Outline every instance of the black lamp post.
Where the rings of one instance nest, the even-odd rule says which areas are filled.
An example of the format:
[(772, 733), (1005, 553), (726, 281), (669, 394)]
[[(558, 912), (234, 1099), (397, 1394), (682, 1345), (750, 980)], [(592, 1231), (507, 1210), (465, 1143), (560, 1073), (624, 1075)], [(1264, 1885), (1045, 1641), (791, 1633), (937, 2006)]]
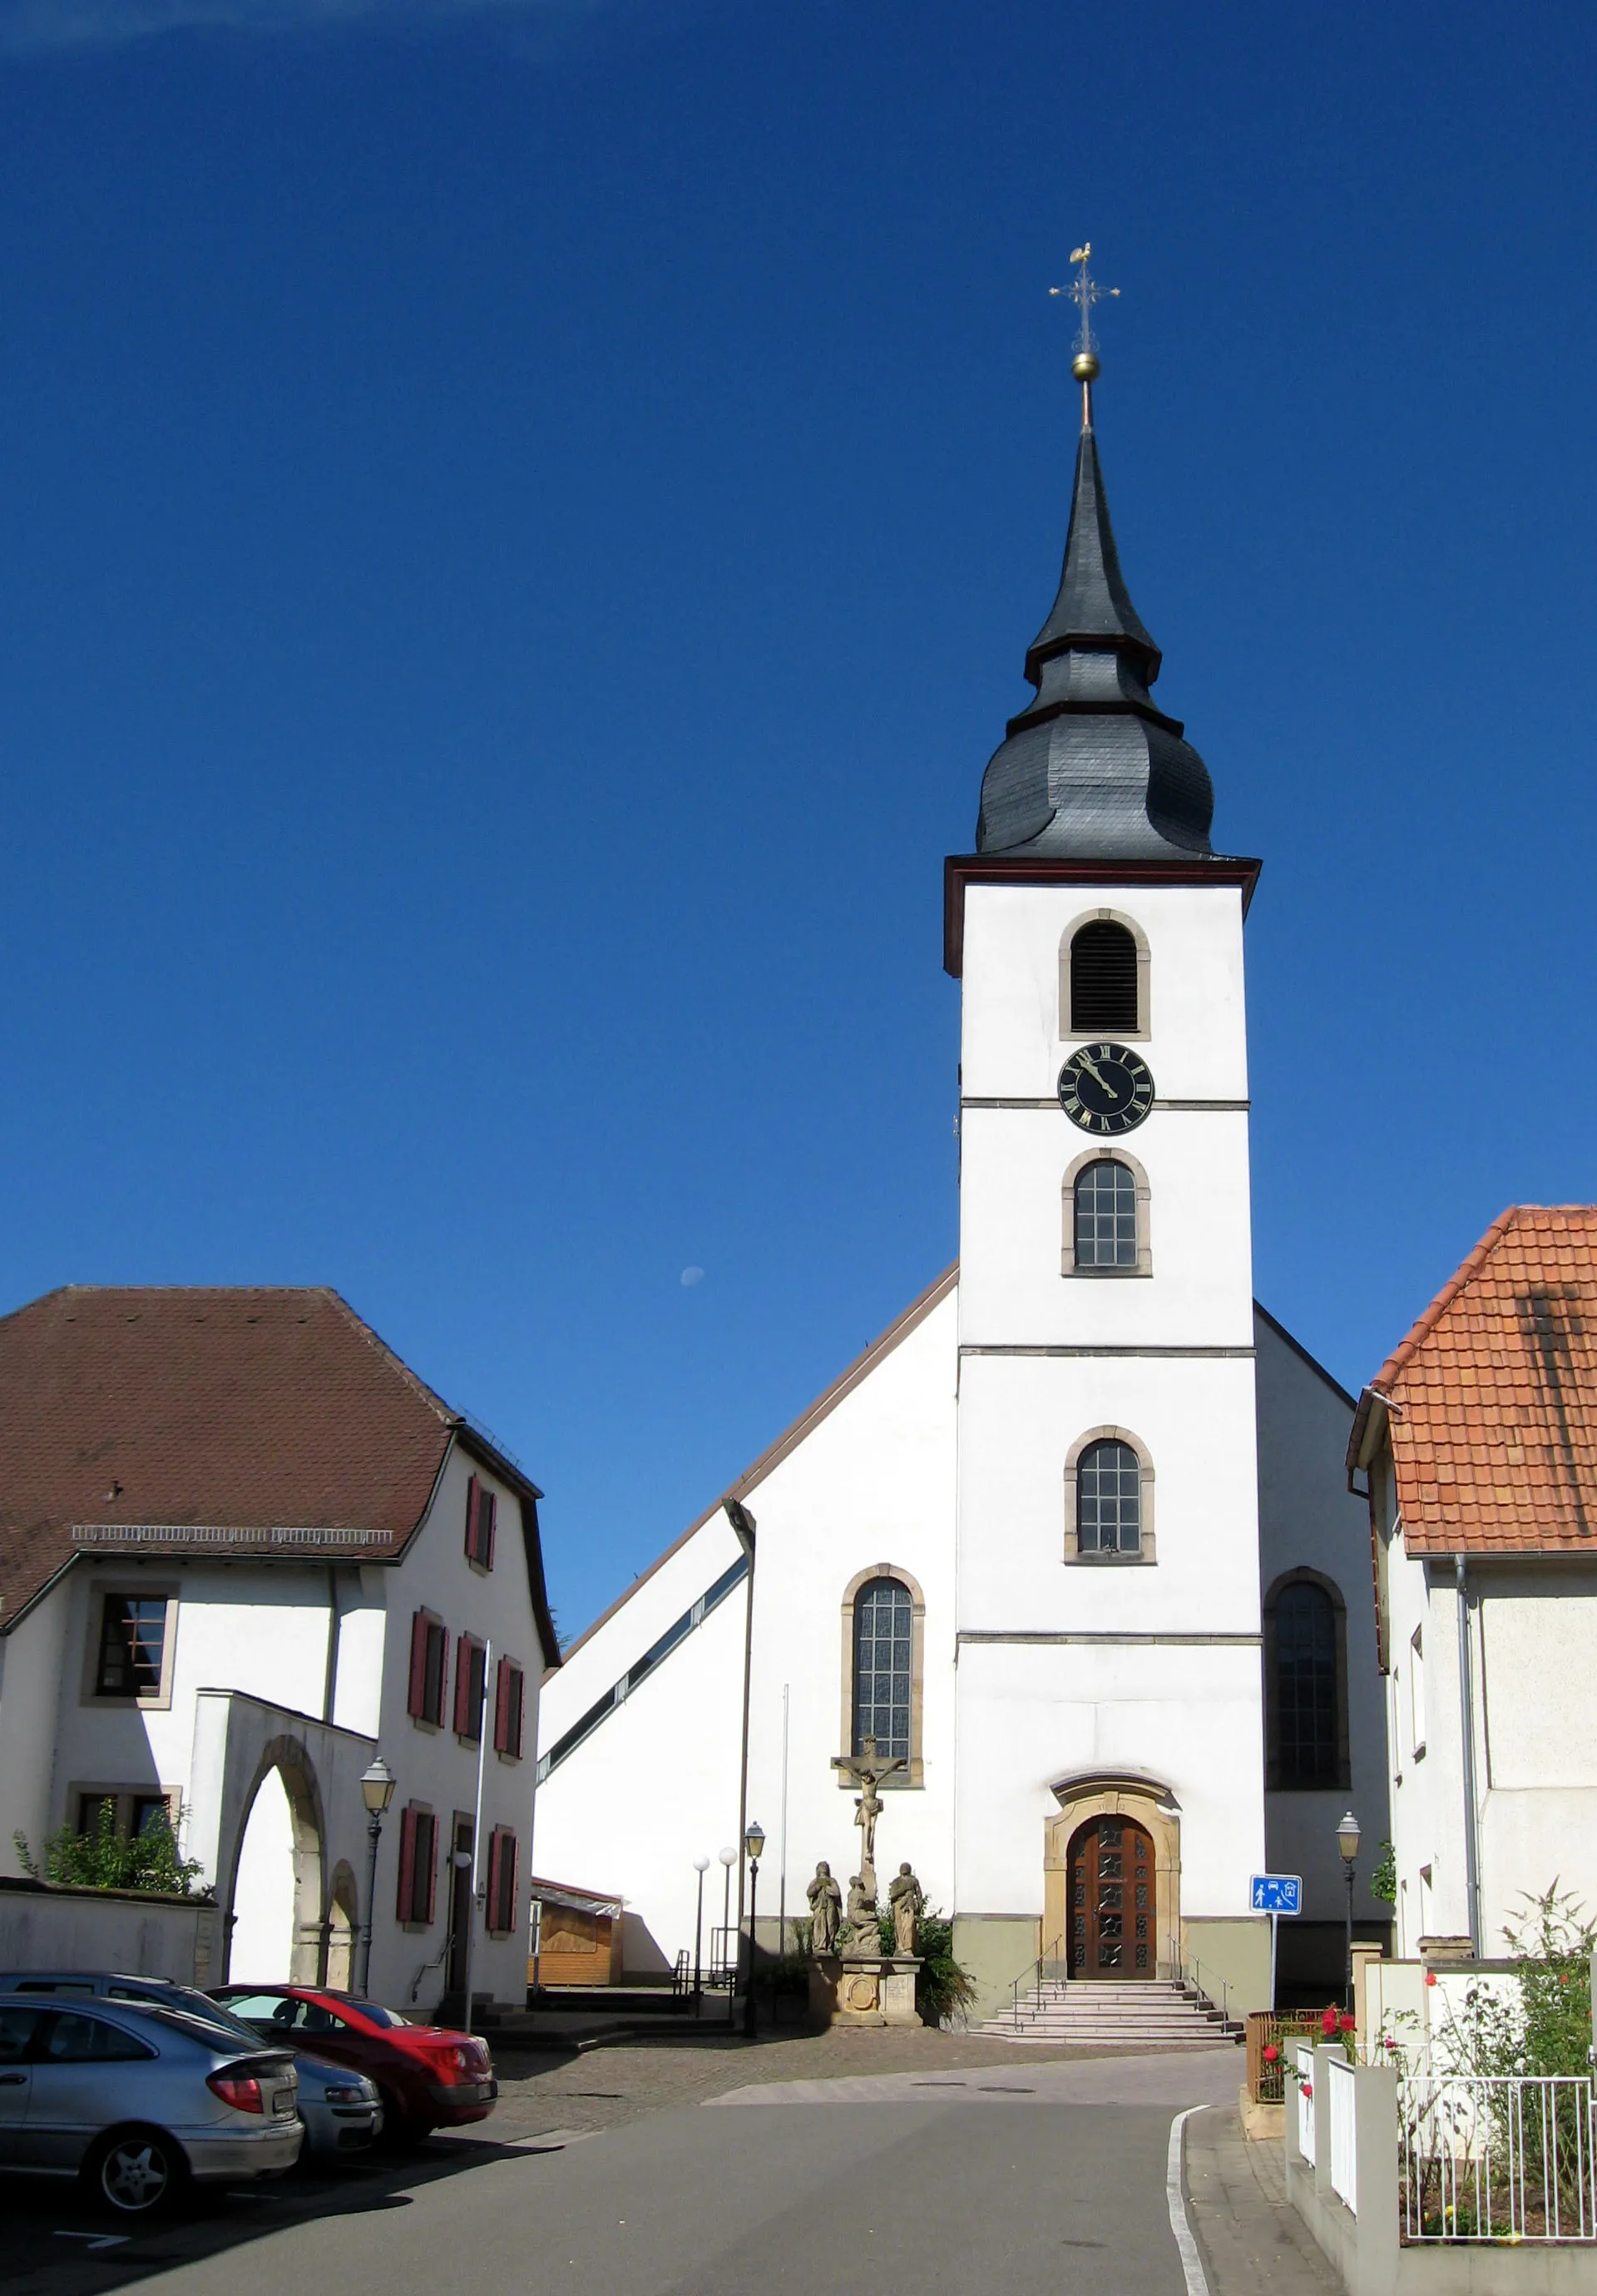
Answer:
[(693, 1861), (697, 1877), (697, 1892), (693, 1976), (693, 2000), (695, 2015), (700, 2014), (701, 2005), (701, 1964), (700, 1959), (702, 1906), (704, 1878), (709, 1864), (708, 1857), (700, 1857)]
[(1355, 1863), (1361, 1838), (1361, 1828), (1355, 1815), (1349, 1810), (1338, 1825), (1339, 1849), (1343, 1862), (1346, 1883), (1346, 1920), (1345, 2006), (1350, 2013), (1354, 2008), (1353, 1924)]
[(749, 1971), (746, 1992), (743, 2030), (746, 2038), (754, 2038), (757, 2030), (755, 1981), (756, 1916), (758, 1859), (764, 1849), (766, 1835), (757, 1821), (751, 1819), (745, 1829), (744, 1845), (750, 1865)]
[(359, 1991), (364, 1997), (369, 1991), (369, 1984), (377, 1857), (382, 1816), (390, 1804), (397, 1781), (379, 1753), (360, 1778), (362, 1797), (368, 1812), (369, 1859), (364, 1923), (362, 1931), (362, 1963)]

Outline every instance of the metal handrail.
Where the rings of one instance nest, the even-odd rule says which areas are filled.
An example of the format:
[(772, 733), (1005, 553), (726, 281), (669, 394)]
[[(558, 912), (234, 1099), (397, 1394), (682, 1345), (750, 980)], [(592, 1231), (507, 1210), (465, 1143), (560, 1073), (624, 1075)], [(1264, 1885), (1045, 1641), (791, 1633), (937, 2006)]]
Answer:
[[(1212, 2011), (1216, 2005), (1213, 1994), (1203, 1980), (1203, 1964), (1195, 1958), (1182, 1966), (1181, 1980), (1183, 1985), (1189, 1983)], [(1221, 1974), (1218, 1980), (1221, 1990), (1220, 2011), (1223, 2023), (1229, 2026), (1229, 1980)], [(1211, 1971), (1208, 1974), (1212, 1980), (1216, 1973)]]
[(1011, 2022), (1017, 2033), (1021, 2028), (1019, 2013), (1021, 1984), (1029, 1978), (1034, 1980), (1033, 1989), (1040, 1992), (1044, 1967), (1050, 1964), (1057, 1964), (1064, 1960), (1064, 1939), (1061, 1936), (1051, 1942), (1051, 1948), (1045, 1948), (1021, 1970), (1011, 1982)]

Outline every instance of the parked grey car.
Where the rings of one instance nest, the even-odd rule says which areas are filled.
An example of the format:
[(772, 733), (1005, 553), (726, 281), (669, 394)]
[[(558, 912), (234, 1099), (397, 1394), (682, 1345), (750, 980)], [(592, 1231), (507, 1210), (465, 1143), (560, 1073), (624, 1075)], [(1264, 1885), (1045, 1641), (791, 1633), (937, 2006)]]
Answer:
[(296, 2069), (290, 2052), (245, 2047), (218, 2026), (175, 2009), (84, 1997), (71, 2001), (14, 1994), (0, 1995), (0, 2169), (80, 2177), (95, 2199), (121, 2217), (146, 2216), (176, 2195), (188, 2180), (248, 2179), (291, 2168), (302, 2146)]
[[(306, 2130), (306, 2153), (325, 2157), (370, 2150), (383, 2126), (383, 2110), (378, 2087), (362, 2074), (293, 2049), (299, 2080), (299, 2114)], [(0, 1974), (0, 1994), (71, 1996), (120, 2001), (135, 2006), (164, 2006), (208, 2020), (252, 2050), (258, 2048), (260, 2035), (209, 1995), (168, 1980), (102, 1972), (30, 1971)]]

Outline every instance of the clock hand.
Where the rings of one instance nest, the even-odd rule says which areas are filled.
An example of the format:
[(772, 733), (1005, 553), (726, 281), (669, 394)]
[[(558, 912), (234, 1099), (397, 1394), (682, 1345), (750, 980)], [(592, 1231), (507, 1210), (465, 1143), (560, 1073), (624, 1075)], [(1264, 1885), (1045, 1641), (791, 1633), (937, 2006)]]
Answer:
[(1085, 1072), (1092, 1076), (1111, 1100), (1117, 1096), (1114, 1089), (1091, 1058), (1085, 1054), (1077, 1054), (1077, 1065)]

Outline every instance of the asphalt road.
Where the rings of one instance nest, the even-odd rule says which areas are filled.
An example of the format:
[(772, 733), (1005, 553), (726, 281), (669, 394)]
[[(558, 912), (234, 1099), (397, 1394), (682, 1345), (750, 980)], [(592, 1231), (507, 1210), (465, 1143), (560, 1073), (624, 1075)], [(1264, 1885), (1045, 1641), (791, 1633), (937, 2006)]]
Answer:
[(509, 2144), (483, 2136), (438, 2141), (413, 2163), (373, 2165), (336, 2179), (290, 2179), (253, 2198), (213, 2198), (195, 2218), (103, 2251), (60, 2235), (91, 2227), (70, 2208), (70, 2194), (5, 2180), (7, 2233), (0, 2264), (6, 2296), (101, 2296), (135, 2282), (147, 2296), (366, 2296), (467, 2284), (477, 2296), (741, 2296), (755, 2290), (970, 2292), (972, 2296), (1204, 2296), (1188, 2276), (1167, 2207), (1167, 2170), (1172, 2122), (1183, 2105), (1235, 2100), (1235, 2053), (769, 2084), (663, 2111), (597, 2136), (551, 2132)]

